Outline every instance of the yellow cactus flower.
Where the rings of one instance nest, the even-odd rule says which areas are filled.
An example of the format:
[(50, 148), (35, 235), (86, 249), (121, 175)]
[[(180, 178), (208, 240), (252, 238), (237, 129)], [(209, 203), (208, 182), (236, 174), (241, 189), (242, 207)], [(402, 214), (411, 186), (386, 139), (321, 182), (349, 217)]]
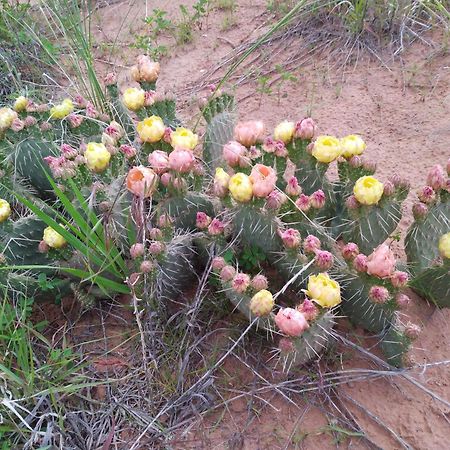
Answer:
[(137, 131), (141, 140), (145, 142), (154, 143), (160, 141), (164, 135), (165, 131), (165, 126), (163, 120), (158, 116), (152, 116), (145, 119), (137, 124)]
[(274, 300), (272, 295), (270, 291), (263, 289), (255, 294), (252, 298), (250, 302), (250, 309), (253, 314), (257, 316), (263, 316), (269, 314), (272, 310), (274, 306)]
[(16, 112), (20, 112), (25, 110), (28, 104), (28, 100), (27, 98), (23, 96), (19, 96), (15, 101), (13, 108)]
[(330, 163), (336, 159), (341, 155), (341, 145), (339, 139), (333, 136), (324, 135), (317, 138), (313, 145), (312, 155), (320, 162), (326, 163)]
[(370, 176), (363, 176), (357, 180), (354, 186), (353, 191), (355, 197), (359, 203), (366, 205), (374, 205), (378, 203), (381, 198), (383, 194), (384, 189), (384, 185), (374, 177)]
[(0, 108), (0, 132), (9, 129), (15, 118), (17, 118), (17, 113), (10, 108), (4, 107), (6, 108)]
[(290, 142), (292, 140), (295, 129), (295, 122), (283, 121), (275, 127), (274, 132), (274, 139), (283, 141), (286, 144)]
[(144, 106), (145, 102), (145, 91), (140, 88), (131, 87), (126, 89), (123, 94), (123, 102), (126, 107), (132, 111), (136, 111), (140, 109)]
[(450, 232), (448, 232), (441, 237), (439, 241), (439, 251), (442, 257), (450, 259)]
[(64, 247), (67, 243), (63, 236), (62, 236), (51, 227), (48, 227), (44, 229), (43, 240), (48, 246), (54, 249), (59, 249)]
[(95, 172), (99, 173), (103, 171), (108, 167), (111, 155), (104, 144), (92, 142), (87, 144), (86, 150), (84, 154), (88, 168)]
[(311, 300), (315, 302), (324, 308), (331, 308), (341, 303), (340, 286), (336, 281), (329, 278), (328, 274), (324, 273), (319, 273), (321, 274), (309, 276), (307, 289), (305, 292)]
[(350, 158), (356, 155), (360, 155), (365, 151), (366, 145), (364, 141), (360, 136), (356, 135), (349, 135), (340, 139), (341, 149), (341, 155), (346, 158)]
[(242, 173), (237, 173), (231, 177), (229, 183), (228, 187), (231, 194), (234, 199), (239, 202), (247, 202), (251, 200), (253, 195), (253, 187), (250, 178), (246, 175)]
[(197, 146), (198, 142), (198, 135), (193, 133), (191, 130), (185, 128), (179, 127), (171, 135), (171, 144), (173, 148), (181, 148), (193, 150)]
[(6, 221), (11, 214), (11, 209), (10, 205), (6, 200), (2, 199), (0, 199), (0, 223)]
[(63, 119), (74, 111), (74, 107), (73, 103), (70, 99), (66, 98), (61, 103), (54, 106), (50, 109), (50, 117), (53, 119)]

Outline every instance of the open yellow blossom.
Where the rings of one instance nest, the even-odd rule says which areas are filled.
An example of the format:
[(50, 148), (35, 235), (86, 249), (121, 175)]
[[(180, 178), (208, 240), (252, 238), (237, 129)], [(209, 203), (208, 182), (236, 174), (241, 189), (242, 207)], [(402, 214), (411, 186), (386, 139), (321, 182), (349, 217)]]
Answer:
[(137, 131), (141, 140), (145, 142), (154, 143), (160, 141), (164, 135), (165, 131), (165, 126), (163, 120), (158, 116), (152, 116), (145, 119), (137, 124)]
[(340, 140), (333, 136), (322, 135), (317, 138), (313, 145), (312, 155), (320, 162), (326, 163), (330, 163), (338, 158), (341, 154), (341, 149)]
[(374, 177), (370, 176), (363, 176), (357, 180), (354, 186), (353, 191), (354, 195), (359, 203), (366, 205), (374, 205), (378, 203), (381, 198), (383, 194), (384, 189), (384, 185)]
[(253, 187), (250, 178), (246, 175), (242, 173), (237, 173), (231, 177), (229, 183), (228, 187), (231, 194), (233, 198), (237, 201), (242, 203), (247, 202), (251, 200), (253, 195)]
[(61, 103), (54, 106), (50, 109), (50, 117), (53, 119), (63, 119), (74, 111), (74, 107), (73, 103), (70, 99), (66, 98)]
[(145, 91), (140, 88), (131, 87), (126, 89), (123, 94), (123, 102), (126, 107), (132, 111), (136, 111), (140, 109), (144, 106), (145, 102)]
[(257, 316), (263, 316), (269, 314), (272, 310), (274, 306), (274, 300), (272, 295), (270, 291), (263, 289), (255, 294), (252, 298), (250, 302), (250, 309), (253, 314)]
[(13, 108), (16, 112), (20, 112), (25, 110), (28, 104), (28, 100), (27, 98), (23, 96), (19, 96), (15, 101)]
[(10, 205), (6, 200), (2, 199), (0, 199), (0, 223), (5, 222), (3, 221), (7, 220), (11, 213), (11, 209)]
[(317, 275), (312, 275), (309, 277), (307, 289), (305, 292), (311, 300), (315, 302), (324, 308), (331, 308), (341, 303), (340, 286), (336, 281), (329, 278), (328, 274), (324, 273), (321, 273)]
[(103, 171), (108, 167), (111, 155), (104, 144), (92, 142), (87, 144), (86, 150), (84, 154), (88, 168), (95, 172), (99, 173)]
[(450, 232), (448, 232), (441, 237), (439, 241), (439, 251), (442, 257), (450, 259)]
[(51, 227), (48, 227), (44, 229), (43, 240), (48, 246), (54, 249), (59, 249), (65, 246), (67, 243), (63, 236), (62, 236)]
[(275, 127), (274, 132), (274, 139), (283, 141), (286, 144), (290, 142), (292, 140), (295, 128), (295, 122), (283, 121)]
[(349, 135), (340, 139), (341, 149), (341, 155), (346, 158), (351, 158), (352, 156), (359, 155), (363, 153), (366, 147), (364, 140), (360, 136), (356, 135)]
[(181, 148), (193, 150), (197, 146), (198, 142), (198, 135), (194, 133), (190, 130), (185, 128), (179, 127), (171, 135), (171, 144), (173, 148)]
[(0, 132), (9, 129), (15, 118), (17, 118), (17, 113), (10, 108), (4, 107), (6, 108), (0, 108)]

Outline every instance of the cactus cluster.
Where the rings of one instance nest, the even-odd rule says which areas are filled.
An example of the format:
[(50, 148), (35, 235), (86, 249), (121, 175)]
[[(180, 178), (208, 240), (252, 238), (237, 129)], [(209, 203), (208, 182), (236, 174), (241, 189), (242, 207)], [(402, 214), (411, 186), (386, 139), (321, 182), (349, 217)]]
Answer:
[[(3, 274), (23, 276), (18, 266), (53, 266), (59, 277), (71, 276), (74, 295), (88, 307), (95, 297), (114, 296), (117, 285), (154, 306), (176, 300), (202, 271), (208, 275), (212, 289), (216, 288), (274, 344), (284, 368), (317, 358), (333, 339), (335, 321), (343, 315), (377, 336), (388, 361), (397, 366), (402, 365), (411, 340), (417, 335), (418, 327), (400, 320), (400, 313), (410, 302), (404, 290), (409, 285), (442, 306), (449, 305), (449, 183), (442, 169), (435, 169), (428, 179), (434, 198), (414, 208), (416, 220), (407, 236), (406, 247), (411, 275), (398, 267), (388, 244), (401, 218), (401, 206), (408, 193), (408, 186), (398, 175), (382, 182), (374, 176), (376, 166), (362, 156), (366, 145), (360, 136), (318, 136), (313, 118), (281, 122), (268, 137), (262, 121), (235, 122), (234, 97), (211, 89), (200, 104), (206, 125), (202, 150), (196, 132), (182, 127), (176, 115), (175, 101), (156, 92), (159, 65), (141, 55), (131, 73), (140, 86), (119, 91), (114, 73), (105, 78), (109, 101), (100, 112), (82, 96), (53, 105), (38, 105), (21, 96), (13, 106), (0, 109), (0, 142), (2, 179), (0, 209), (0, 232)], [(251, 248), (263, 255), (263, 262), (242, 270), (242, 255)], [(337, 162), (339, 179), (332, 181), (327, 174), (330, 165)], [(81, 235), (79, 223), (90, 225), (88, 236)]]

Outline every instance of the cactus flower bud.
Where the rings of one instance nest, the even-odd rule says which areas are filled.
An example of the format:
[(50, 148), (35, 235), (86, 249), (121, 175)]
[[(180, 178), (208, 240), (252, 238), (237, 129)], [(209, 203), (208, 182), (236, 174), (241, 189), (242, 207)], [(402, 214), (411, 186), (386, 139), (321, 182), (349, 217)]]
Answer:
[(117, 82), (117, 77), (116, 73), (112, 72), (105, 74), (104, 81), (105, 85), (108, 86), (115, 85)]
[(222, 234), (224, 230), (225, 226), (223, 222), (216, 218), (214, 218), (208, 227), (208, 233), (213, 236), (217, 236)]
[(413, 206), (412, 210), (414, 218), (416, 219), (420, 219), (425, 217), (428, 213), (428, 206), (423, 203), (415, 203)]
[(369, 298), (375, 303), (379, 304), (383, 304), (387, 302), (389, 300), (390, 296), (389, 292), (385, 287), (379, 286), (372, 286), (369, 291)]
[(83, 123), (84, 119), (84, 117), (78, 114), (75, 114), (73, 113), (68, 116), (67, 115), (67, 119), (71, 128), (73, 129), (77, 128)]
[(275, 171), (273, 168), (266, 166), (262, 164), (256, 164), (252, 169), (251, 173), (249, 178), (252, 184), (253, 193), (254, 197), (263, 198), (267, 197), (276, 187), (277, 176)]
[(389, 246), (385, 244), (381, 244), (368, 256), (367, 261), (367, 273), (378, 277), (383, 278), (391, 276), (395, 269), (395, 257)]
[(267, 196), (266, 201), (266, 207), (269, 209), (276, 210), (278, 209), (286, 202), (287, 198), (285, 194), (277, 190), (274, 190)]
[(232, 288), (235, 292), (239, 293), (243, 293), (246, 291), (250, 284), (250, 276), (244, 273), (237, 273), (234, 277), (232, 281)]
[(332, 267), (334, 263), (334, 259), (333, 255), (329, 252), (324, 250), (317, 250), (314, 262), (315, 266), (322, 270), (322, 271), (326, 271)]
[(282, 240), (285, 247), (291, 249), (297, 248), (299, 247), (301, 243), (301, 238), (300, 233), (297, 229), (289, 228), (285, 230), (278, 230), (279, 235)]
[(224, 145), (222, 154), (223, 158), (230, 167), (238, 167), (236, 166), (244, 167), (248, 165), (247, 148), (238, 142), (236, 141), (231, 141)]
[(216, 196), (220, 198), (222, 198), (226, 196), (228, 192), (228, 188), (230, 180), (230, 176), (222, 169), (224, 168), (216, 168), (214, 180), (213, 191)]
[(226, 266), (226, 262), (224, 258), (222, 257), (214, 257), (211, 264), (212, 270), (215, 272), (219, 272)]
[(159, 62), (155, 62), (151, 60), (148, 56), (144, 55), (139, 55), (137, 59), (137, 65), (133, 67), (137, 70), (132, 70), (132, 75), (135, 81), (140, 82), (146, 82), (153, 83), (157, 81), (159, 74), (160, 70), (160, 66)]
[(37, 119), (35, 117), (31, 116), (27, 116), (24, 120), (24, 124), (26, 128), (36, 125), (37, 121)]
[(366, 145), (364, 141), (360, 136), (356, 135), (349, 135), (340, 139), (340, 143), (342, 152), (341, 155), (345, 158), (350, 158), (354, 156), (360, 155), (365, 151)]
[(450, 157), (447, 162), (446, 168), (447, 174), (449, 177), (450, 175)]
[(356, 168), (358, 168), (362, 166), (363, 161), (361, 157), (356, 155), (354, 156), (352, 156), (348, 161), (351, 167)]
[(295, 309), (289, 308), (281, 308), (275, 317), (275, 322), (281, 332), (289, 336), (295, 337), (299, 336), (310, 327), (303, 313)]
[(363, 160), (363, 164), (362, 165), (365, 170), (372, 173), (375, 173), (377, 166), (376, 162)]
[(165, 246), (163, 242), (158, 241), (154, 241), (150, 243), (149, 248), (149, 253), (156, 256), (160, 254), (165, 250)]
[(403, 309), (407, 308), (410, 305), (411, 301), (410, 297), (402, 293), (398, 293), (396, 297), (396, 302), (398, 306), (402, 309)]
[(71, 160), (78, 156), (78, 151), (68, 144), (62, 144), (60, 149), (61, 153), (67, 160)]
[(295, 201), (295, 204), (298, 209), (303, 212), (308, 212), (311, 206), (311, 204), (310, 197), (304, 194), (300, 194), (299, 198)]
[(311, 194), (310, 199), (311, 206), (316, 209), (318, 209), (322, 208), (325, 204), (326, 199), (325, 194), (322, 190), (319, 189)]
[(340, 141), (336, 137), (330, 136), (319, 136), (316, 140), (313, 145), (312, 151), (312, 155), (320, 162), (325, 163), (330, 163), (335, 160), (340, 156), (341, 152), (341, 146)]
[(406, 286), (409, 280), (409, 276), (408, 273), (401, 271), (395, 271), (391, 276), (391, 282), (394, 287), (399, 288)]
[(153, 116), (146, 118), (142, 121), (138, 122), (136, 129), (140, 138), (144, 142), (155, 143), (161, 140), (165, 133), (166, 128), (162, 119), (158, 116)]
[(429, 172), (427, 178), (427, 184), (432, 187), (435, 191), (437, 191), (444, 188), (445, 186), (447, 177), (442, 166), (438, 164), (432, 167), (432, 168)]
[(142, 166), (135, 166), (129, 170), (126, 180), (126, 185), (128, 190), (132, 193), (138, 197), (146, 198), (151, 197), (156, 188), (157, 184), (157, 176), (153, 170), (149, 168)]
[(280, 141), (281, 141), (285, 144), (289, 143), (292, 139), (294, 134), (295, 128), (295, 122), (283, 121), (276, 126), (274, 130), (274, 139)]
[(234, 133), (234, 139), (243, 145), (247, 147), (254, 145), (258, 142), (262, 141), (265, 130), (263, 122), (259, 121), (248, 121), (246, 122), (240, 122), (235, 126)]
[(122, 144), (119, 149), (125, 156), (128, 159), (132, 158), (136, 156), (137, 152), (135, 148), (127, 144)]
[(149, 230), (149, 238), (153, 240), (161, 240), (163, 236), (161, 229), (154, 227)]
[(268, 286), (268, 282), (267, 278), (263, 275), (261, 274), (257, 274), (259, 275), (254, 276), (251, 282), (251, 287), (257, 291), (265, 290)]
[(297, 196), (301, 194), (302, 190), (298, 182), (298, 179), (294, 176), (293, 176), (289, 178), (285, 191), (287, 195), (292, 196)]
[(151, 261), (147, 260), (145, 260), (141, 262), (140, 267), (140, 271), (145, 274), (149, 273), (153, 270), (154, 266), (154, 265)]
[(132, 259), (136, 259), (141, 257), (144, 255), (145, 251), (145, 249), (144, 244), (140, 243), (134, 243), (130, 248), (130, 254)]
[(10, 127), (13, 132), (18, 132), (22, 131), (25, 127), (25, 123), (21, 119), (17, 118), (15, 119), (14, 119)]
[(410, 322), (408, 322), (405, 328), (405, 335), (411, 339), (416, 339), (419, 335), (421, 331), (421, 330), (420, 326), (417, 325)]
[(386, 181), (384, 184), (384, 186), (383, 195), (388, 196), (390, 196), (394, 194), (395, 192), (395, 188), (394, 184), (390, 181)]
[(173, 219), (170, 215), (166, 214), (161, 214), (158, 219), (158, 226), (163, 229), (166, 228), (170, 228), (173, 224)]
[(342, 255), (344, 259), (349, 261), (354, 259), (359, 253), (359, 249), (357, 245), (357, 244), (351, 242), (351, 243), (346, 244), (342, 249)]
[(252, 313), (253, 314), (259, 317), (267, 315), (271, 312), (274, 306), (274, 300), (271, 292), (265, 289), (262, 289), (253, 296), (250, 302), (249, 308)]
[(294, 137), (299, 139), (306, 140), (311, 140), (314, 136), (317, 128), (315, 123), (312, 118), (304, 118), (296, 123), (295, 126)]
[(353, 265), (356, 271), (357, 270), (359, 272), (366, 272), (367, 270), (367, 256), (361, 253), (357, 255), (353, 261)]
[(420, 201), (426, 204), (429, 204), (435, 201), (436, 197), (436, 195), (434, 189), (430, 186), (424, 186), (423, 188), (418, 191), (418, 197)]
[(11, 209), (10, 205), (6, 200), (2, 199), (0, 199), (0, 223), (2, 223), (8, 219), (11, 214)]
[(223, 282), (227, 282), (232, 280), (234, 277), (236, 273), (236, 271), (234, 267), (230, 265), (226, 265), (226, 266), (222, 268), (220, 272), (220, 276)]
[(147, 107), (152, 106), (156, 101), (157, 95), (155, 91), (146, 91), (145, 94), (144, 106)]
[(321, 248), (321, 244), (320, 239), (313, 235), (308, 235), (303, 242), (303, 249), (306, 253), (311, 254), (315, 254)]
[(350, 210), (355, 210), (359, 208), (360, 206), (360, 204), (354, 195), (350, 195), (350, 196), (346, 198), (345, 203), (346, 207)]
[(315, 302), (324, 308), (331, 308), (341, 303), (340, 286), (336, 281), (332, 279), (325, 273), (321, 273), (317, 275), (310, 275), (308, 281), (307, 289), (305, 292), (311, 300)]
[(286, 354), (292, 353), (296, 351), (295, 346), (292, 341), (292, 339), (285, 337), (281, 337), (278, 344), (278, 347), (281, 353)]
[(384, 189), (384, 185), (375, 178), (371, 176), (363, 176), (357, 180), (355, 184), (353, 189), (353, 193), (359, 203), (366, 205), (373, 205), (378, 204), (383, 194)]
[(248, 176), (243, 173), (237, 173), (231, 177), (229, 181), (228, 188), (233, 198), (237, 201), (243, 203), (249, 202), (253, 196), (253, 188), (252, 183), (249, 176)]
[(202, 212), (197, 212), (196, 217), (196, 227), (200, 229), (207, 229), (210, 224), (212, 220), (206, 213)]
[(67, 243), (67, 242), (63, 236), (62, 236), (52, 228), (48, 227), (44, 229), (43, 238), (43, 240), (50, 248), (57, 249), (63, 248)]
[(167, 153), (166, 152), (157, 150), (151, 153), (148, 158), (148, 161), (151, 167), (157, 174), (161, 174), (165, 172), (169, 169), (169, 157)]
[(114, 121), (113, 121), (105, 128), (105, 133), (115, 140), (116, 141), (120, 140), (125, 134), (125, 132), (123, 128), (118, 122)]
[(308, 322), (311, 321), (315, 320), (319, 314), (319, 310), (315, 304), (309, 299), (307, 298), (306, 297), (302, 304), (298, 305), (296, 309), (301, 312), (302, 312)]
[(179, 173), (189, 173), (192, 169), (194, 165), (195, 159), (194, 155), (192, 150), (180, 148), (177, 148), (170, 153), (168, 157), (169, 168)]
[(167, 187), (172, 184), (173, 178), (172, 174), (168, 172), (166, 172), (161, 175), (160, 179), (163, 186)]
[(439, 239), (439, 243), (438, 246), (440, 255), (444, 258), (450, 259), (450, 232), (449, 232), (445, 234)]
[(50, 249), (49, 245), (43, 240), (42, 239), (39, 243), (38, 248), (38, 252), (42, 254), (47, 254)]

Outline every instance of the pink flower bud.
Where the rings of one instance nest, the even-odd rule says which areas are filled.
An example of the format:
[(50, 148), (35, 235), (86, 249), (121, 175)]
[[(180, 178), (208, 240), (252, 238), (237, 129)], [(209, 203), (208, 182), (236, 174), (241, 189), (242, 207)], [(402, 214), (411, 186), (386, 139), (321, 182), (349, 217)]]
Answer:
[(285, 158), (288, 156), (288, 152), (286, 148), (285, 144), (283, 141), (277, 140), (275, 143), (275, 152), (274, 150), (275, 156)]
[(297, 208), (301, 211), (305, 212), (309, 211), (309, 210), (311, 206), (310, 197), (304, 194), (300, 194), (299, 198), (295, 201), (295, 204)]
[(226, 262), (224, 258), (222, 257), (214, 257), (212, 261), (212, 270), (216, 272), (220, 272), (226, 265)]
[(251, 160), (261, 157), (261, 151), (255, 146), (251, 146), (248, 150), (248, 155)]
[(173, 177), (171, 173), (167, 172), (161, 175), (160, 180), (163, 186), (168, 187), (172, 182)]
[(267, 289), (268, 285), (268, 281), (266, 277), (261, 274), (257, 274), (259, 275), (254, 276), (251, 282), (251, 285), (254, 290), (259, 291), (265, 289)]
[(389, 246), (385, 244), (381, 244), (368, 256), (367, 261), (367, 273), (381, 278), (389, 277), (394, 272), (395, 268), (395, 257)]
[(38, 120), (34, 117), (32, 116), (28, 116), (24, 119), (24, 123), (25, 127), (30, 127), (36, 125), (37, 121)]
[(275, 142), (271, 137), (267, 137), (264, 141), (262, 148), (267, 153), (274, 153), (275, 151)]
[(149, 273), (153, 270), (154, 266), (154, 265), (151, 261), (147, 260), (144, 260), (140, 265), (140, 271), (145, 274)]
[(108, 123), (110, 121), (110, 117), (109, 115), (105, 113), (101, 113), (99, 116), (99, 121), (103, 122), (104, 123)]
[(40, 130), (44, 132), (49, 130), (52, 129), (52, 124), (48, 122), (44, 122), (40, 124)]
[(25, 125), (24, 121), (18, 118), (15, 118), (12, 122), (10, 127), (13, 132), (19, 132), (24, 129)]
[(449, 175), (450, 177), (450, 157), (447, 162), (446, 171), (447, 169), (447, 175)]
[(222, 268), (220, 272), (220, 276), (223, 282), (227, 282), (232, 280), (234, 277), (236, 273), (236, 271), (234, 267), (230, 265), (226, 265), (226, 266)]
[(47, 253), (50, 249), (50, 248), (47, 243), (43, 240), (42, 239), (39, 243), (38, 248), (38, 252), (43, 254)]
[(208, 227), (208, 231), (210, 235), (215, 236), (219, 235), (223, 233), (225, 227), (223, 222), (216, 218), (214, 218)]
[(169, 168), (176, 171), (180, 173), (186, 173), (190, 172), (193, 167), (195, 160), (194, 154), (191, 150), (187, 149), (177, 148), (170, 153), (168, 158)]
[(169, 157), (167, 153), (163, 151), (156, 150), (151, 153), (148, 157), (148, 161), (151, 167), (157, 174), (161, 174), (165, 172), (169, 169)]
[(400, 187), (401, 186), (403, 182), (401, 178), (398, 174), (394, 174), (389, 177), (389, 181), (391, 181), (396, 188)]
[(417, 325), (410, 322), (408, 322), (405, 328), (405, 335), (411, 339), (416, 339), (419, 335), (421, 331), (421, 328)]
[(345, 260), (352, 260), (358, 255), (359, 251), (357, 244), (351, 242), (345, 245), (342, 250), (342, 254)]
[(109, 73), (105, 76), (104, 81), (105, 85), (108, 86), (113, 85), (117, 83), (117, 76), (115, 73), (111, 72), (112, 73)]
[(330, 252), (323, 250), (318, 250), (317, 249), (315, 258), (314, 263), (321, 271), (325, 271), (329, 269), (333, 266), (334, 261), (334, 257), (333, 256)]
[(141, 257), (144, 255), (145, 249), (144, 245), (141, 243), (134, 243), (130, 248), (130, 254), (132, 259), (136, 259)]
[(130, 275), (130, 276), (126, 278), (125, 283), (132, 289), (139, 283), (141, 274), (136, 272), (131, 274)]
[(207, 229), (210, 224), (212, 219), (206, 213), (202, 212), (197, 212), (196, 217), (196, 227), (200, 229)]
[(205, 169), (203, 165), (200, 161), (196, 160), (193, 167), (192, 172), (195, 176), (197, 176), (201, 177), (205, 175)]
[(359, 203), (354, 195), (350, 195), (345, 201), (346, 207), (350, 210), (354, 210), (358, 208), (359, 208), (360, 204)]
[(109, 136), (115, 141), (117, 141), (121, 139), (124, 135), (124, 131), (121, 125), (113, 120), (107, 127), (106, 126), (105, 133)]
[(394, 184), (390, 181), (386, 181), (384, 184), (384, 186), (383, 195), (388, 196), (390, 196), (394, 194), (395, 192), (395, 188)]
[(305, 118), (296, 123), (294, 133), (294, 137), (304, 140), (311, 140), (314, 136), (316, 132), (317, 128), (315, 123), (312, 118)]
[(170, 215), (166, 214), (161, 214), (161, 215), (158, 220), (158, 226), (161, 228), (168, 228), (172, 226), (173, 222), (173, 220)]
[(301, 240), (300, 232), (298, 230), (291, 228), (290, 228), (283, 231), (278, 229), (278, 233), (282, 240), (285, 247), (291, 249), (297, 248), (300, 246)]
[(234, 277), (232, 281), (232, 288), (235, 292), (239, 293), (243, 293), (246, 291), (250, 284), (250, 278), (247, 274), (243, 273), (239, 273), (234, 276)]
[(155, 103), (156, 97), (156, 92), (154, 91), (146, 91), (144, 95), (144, 106), (147, 107), (151, 106)]
[(77, 155), (74, 160), (74, 163), (78, 166), (82, 165), (86, 163), (86, 160), (84, 156), (82, 155)]
[(68, 144), (62, 144), (60, 149), (61, 153), (65, 158), (69, 160), (73, 159), (78, 155), (78, 151)]
[(319, 189), (311, 194), (310, 198), (311, 206), (316, 209), (318, 209), (322, 208), (325, 204), (326, 199), (325, 195), (323, 191)]
[(432, 187), (435, 191), (437, 191), (445, 187), (447, 177), (442, 166), (438, 164), (434, 166), (433, 166), (431, 170), (429, 172), (427, 178), (427, 184)]
[(152, 240), (161, 240), (163, 236), (161, 229), (157, 228), (151, 228), (149, 231), (149, 238)]
[(119, 149), (125, 156), (128, 159), (135, 157), (137, 152), (135, 148), (127, 144), (122, 144)]
[[(49, 110), (49, 105), (47, 104), (40, 104), (35, 106), (35, 111), (39, 113), (43, 113)], [(27, 110), (28, 112), (28, 109)]]
[(363, 161), (361, 157), (357, 155), (353, 155), (348, 161), (351, 167), (356, 168), (358, 168), (362, 166)]
[(285, 191), (287, 195), (292, 196), (297, 196), (301, 194), (302, 190), (298, 182), (298, 179), (294, 176), (292, 176), (287, 183), (287, 185)]
[(290, 338), (282, 337), (281, 337), (279, 341), (279, 342), (278, 346), (281, 352), (285, 354), (291, 353), (295, 351), (295, 347), (291, 339)]
[(319, 313), (319, 309), (318, 308), (310, 299), (306, 298), (296, 309), (302, 313), (305, 317), (307, 321), (312, 321), (316, 319)]
[(165, 244), (159, 241), (155, 241), (150, 243), (149, 250), (150, 254), (154, 255), (158, 255), (162, 253), (165, 249)]
[(84, 119), (84, 117), (78, 114), (71, 113), (67, 118), (68, 121), (71, 128), (77, 128), (83, 123)]
[(87, 107), (86, 105), (85, 113), (87, 117), (93, 119), (97, 119), (99, 115), (98, 111), (97, 111), (92, 103), (88, 102)]
[(389, 292), (385, 287), (379, 286), (372, 286), (369, 291), (369, 298), (375, 303), (379, 304), (383, 304), (387, 302), (389, 300), (390, 296)]
[(163, 137), (163, 141), (167, 143), (171, 144), (172, 138), (171, 139), (172, 133), (172, 129), (170, 127), (166, 127), (165, 130)]
[(299, 336), (310, 327), (303, 313), (297, 310), (290, 308), (281, 308), (275, 317), (275, 322), (281, 332), (289, 336), (293, 336), (294, 337)]
[(241, 163), (248, 164), (247, 150), (245, 146), (236, 141), (229, 141), (223, 148), (223, 155), (222, 153), (224, 159), (230, 167), (235, 167), (239, 166), (244, 167)]
[(398, 293), (396, 297), (396, 302), (398, 306), (402, 309), (403, 309), (407, 308), (410, 305), (411, 301), (410, 297), (402, 293)]
[(436, 197), (434, 189), (430, 186), (424, 186), (418, 193), (418, 197), (421, 202), (428, 204), (433, 203)]
[(303, 249), (305, 253), (314, 254), (321, 248), (321, 243), (319, 239), (316, 236), (312, 235), (308, 235), (305, 239), (303, 243)]
[(428, 207), (423, 203), (415, 203), (412, 209), (414, 218), (416, 219), (420, 219), (425, 217), (428, 213)]
[(236, 141), (237, 141), (246, 147), (249, 147), (257, 143), (262, 141), (265, 130), (263, 122), (259, 121), (249, 121), (245, 122), (240, 122), (235, 126), (234, 133), (234, 137)]
[(87, 105), (87, 101), (82, 95), (78, 94), (76, 94), (74, 98), (74, 105), (79, 108), (85, 108)]
[(374, 173), (376, 171), (377, 165), (374, 161), (363, 161), (363, 168), (367, 171)]
[(409, 280), (409, 276), (406, 272), (400, 271), (395, 271), (391, 276), (391, 282), (394, 287), (399, 288), (406, 286)]
[(355, 269), (359, 272), (366, 272), (367, 270), (367, 256), (361, 253), (357, 255), (353, 261), (353, 265)]
[(287, 198), (285, 194), (277, 190), (274, 190), (267, 196), (266, 201), (266, 207), (269, 209), (277, 210), (278, 209), (286, 202)]

